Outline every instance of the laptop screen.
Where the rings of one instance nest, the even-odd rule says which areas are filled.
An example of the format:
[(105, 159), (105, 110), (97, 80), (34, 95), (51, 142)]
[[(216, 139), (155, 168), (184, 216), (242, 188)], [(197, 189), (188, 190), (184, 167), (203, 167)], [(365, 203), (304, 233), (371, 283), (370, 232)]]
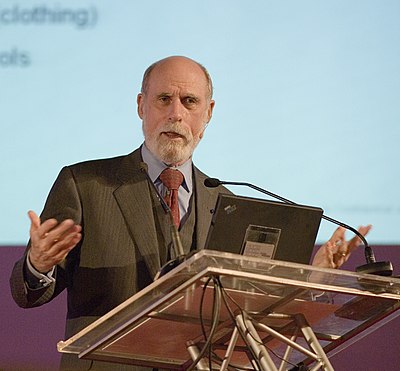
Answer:
[(205, 248), (207, 249), (267, 258), (299, 263), (309, 264), (323, 212), (322, 208), (300, 205), (294, 205), (278, 202), (225, 194), (219, 194), (207, 238)]

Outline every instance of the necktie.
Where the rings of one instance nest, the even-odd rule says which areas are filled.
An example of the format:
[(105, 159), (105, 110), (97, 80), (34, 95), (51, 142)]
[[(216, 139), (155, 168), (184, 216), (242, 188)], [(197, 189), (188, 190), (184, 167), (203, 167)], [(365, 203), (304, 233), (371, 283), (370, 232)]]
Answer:
[(166, 192), (165, 200), (169, 207), (170, 207), (174, 222), (174, 223), (178, 229), (180, 223), (180, 219), (178, 197), (178, 190), (183, 181), (183, 174), (178, 170), (170, 168), (167, 168), (162, 171), (160, 175), (160, 179), (167, 189), (167, 194)]

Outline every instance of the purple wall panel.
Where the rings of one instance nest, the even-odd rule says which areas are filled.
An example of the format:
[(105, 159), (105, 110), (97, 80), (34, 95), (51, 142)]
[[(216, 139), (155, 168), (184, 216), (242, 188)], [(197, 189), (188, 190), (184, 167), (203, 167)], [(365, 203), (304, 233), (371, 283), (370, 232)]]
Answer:
[(23, 254), (24, 248), (20, 247), (0, 247), (1, 275), (0, 283), (1, 295), (0, 318), (1, 322), (0, 353), (0, 370), (57, 370), (60, 356), (56, 348), (57, 342), (63, 339), (66, 313), (66, 294), (60, 295), (49, 304), (38, 308), (26, 309), (19, 308), (12, 299), (9, 287), (9, 277), (14, 264)]
[[(396, 371), (400, 369), (400, 316), (390, 322), (385, 324), (381, 327), (352, 345), (330, 358), (332, 364), (336, 371), (346, 371), (350, 370), (359, 371), (375, 371), (379, 370), (392, 371)], [(394, 275), (400, 276), (400, 246), (372, 246), (375, 254), (377, 261), (391, 261), (394, 267)], [(365, 261), (363, 249), (358, 249), (352, 254), (351, 258), (343, 267), (343, 269), (354, 271), (356, 267), (365, 263)]]
[[(0, 259), (1, 263), (0, 278), (1, 299), (0, 314), (0, 370), (8, 371), (13, 370), (40, 370), (44, 371), (57, 369), (60, 357), (56, 349), (57, 342), (63, 338), (66, 309), (66, 300), (65, 295), (61, 295), (49, 304), (38, 308), (25, 310), (18, 308), (11, 298), (9, 287), (9, 276), (15, 261), (22, 255), (24, 248), (20, 247), (0, 247)], [(381, 370), (394, 371), (399, 369), (400, 361), (400, 316), (364, 338), (337, 354), (331, 357), (331, 361), (336, 371), (356, 370), (371, 371)], [(395, 274), (400, 275), (400, 247), (381, 246), (374, 249), (378, 260), (391, 260), (395, 267)], [(364, 260), (362, 251), (360, 250), (353, 254), (351, 261), (346, 264), (345, 268), (352, 270), (357, 265), (363, 264)]]

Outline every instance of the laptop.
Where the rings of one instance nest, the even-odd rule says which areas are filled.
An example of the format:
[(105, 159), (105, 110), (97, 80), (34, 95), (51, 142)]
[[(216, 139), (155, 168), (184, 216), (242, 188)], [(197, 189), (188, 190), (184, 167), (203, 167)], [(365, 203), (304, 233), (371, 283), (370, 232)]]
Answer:
[(205, 249), (214, 250), (250, 256), (268, 258), (298, 263), (308, 264), (310, 261), (321, 219), (323, 212), (322, 208), (302, 205), (295, 205), (272, 201), (227, 194), (219, 194), (206, 241)]

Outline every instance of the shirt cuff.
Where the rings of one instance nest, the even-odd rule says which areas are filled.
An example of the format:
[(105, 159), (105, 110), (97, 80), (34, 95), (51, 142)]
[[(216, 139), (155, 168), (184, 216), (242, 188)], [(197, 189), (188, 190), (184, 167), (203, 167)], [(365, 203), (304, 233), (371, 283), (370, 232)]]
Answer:
[[(27, 282), (30, 287), (34, 286), (35, 288), (42, 287), (47, 287), (49, 286), (56, 281), (54, 277), (55, 267), (54, 265), (51, 270), (45, 274), (43, 274), (36, 270), (31, 263), (29, 258), (29, 254), (28, 252), (26, 259), (26, 266), (28, 271), (29, 277), (27, 280)], [(36, 280), (35, 284), (33, 284), (32, 279), (33, 278), (35, 282)]]

